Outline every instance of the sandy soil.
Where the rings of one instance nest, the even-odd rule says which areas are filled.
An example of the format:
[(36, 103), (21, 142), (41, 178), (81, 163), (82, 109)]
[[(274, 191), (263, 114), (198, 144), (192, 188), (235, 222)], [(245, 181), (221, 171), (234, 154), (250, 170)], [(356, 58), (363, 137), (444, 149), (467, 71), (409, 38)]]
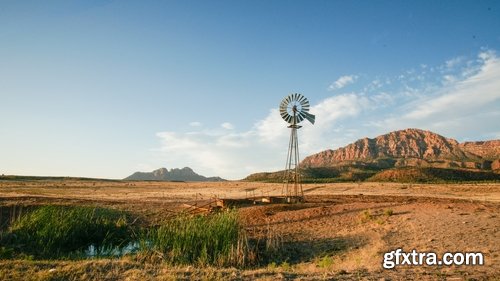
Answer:
[[(254, 239), (272, 236), (276, 241), (281, 243), (288, 260), (250, 270), (237, 270), (221, 279), (300, 279), (311, 280), (327, 278), (342, 279), (376, 279), (380, 278), (405, 279), (441, 279), (460, 280), (497, 278), (500, 268), (500, 184), (442, 184), (340, 183), (336, 184), (316, 184), (304, 185), (306, 203), (294, 204), (250, 205), (239, 209), (249, 236)], [(19, 207), (50, 203), (98, 205), (110, 206), (135, 212), (149, 221), (159, 220), (170, 216), (181, 209), (183, 203), (200, 204), (215, 197), (224, 198), (242, 198), (265, 195), (279, 195), (283, 186), (279, 184), (249, 183), (243, 182), (201, 183), (121, 182), (86, 181), (0, 181), (0, 207), (5, 208)], [(382, 269), (383, 253), (398, 248), (408, 252), (414, 249), (420, 252), (432, 251), (439, 255), (445, 252), (482, 252), (485, 256), (485, 266), (402, 266), (389, 270)], [(184, 275), (192, 269), (187, 269), (179, 278), (192, 278)]]

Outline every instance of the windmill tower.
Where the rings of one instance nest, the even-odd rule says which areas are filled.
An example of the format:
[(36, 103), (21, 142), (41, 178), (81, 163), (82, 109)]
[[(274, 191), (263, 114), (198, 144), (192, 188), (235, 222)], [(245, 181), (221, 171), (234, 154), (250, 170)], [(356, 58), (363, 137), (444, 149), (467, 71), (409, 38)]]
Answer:
[(302, 94), (294, 93), (284, 98), (280, 104), (280, 115), (290, 125), (287, 127), (291, 129), (291, 131), (283, 182), (284, 184), (282, 192), (287, 202), (291, 203), (298, 202), (302, 202), (304, 198), (299, 167), (300, 160), (299, 155), (298, 139), (297, 130), (303, 126), (297, 125), (305, 119), (314, 124), (316, 117), (308, 112), (310, 106), (308, 100)]

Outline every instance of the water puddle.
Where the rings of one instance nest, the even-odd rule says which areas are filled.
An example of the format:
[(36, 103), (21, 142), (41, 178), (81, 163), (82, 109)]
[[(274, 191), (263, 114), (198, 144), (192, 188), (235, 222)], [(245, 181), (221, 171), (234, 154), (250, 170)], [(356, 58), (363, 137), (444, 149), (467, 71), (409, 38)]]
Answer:
[(140, 245), (138, 241), (133, 241), (128, 243), (124, 246), (116, 246), (98, 247), (93, 244), (88, 247), (84, 252), (84, 255), (89, 258), (100, 257), (120, 257), (126, 255), (135, 253), (140, 249)]

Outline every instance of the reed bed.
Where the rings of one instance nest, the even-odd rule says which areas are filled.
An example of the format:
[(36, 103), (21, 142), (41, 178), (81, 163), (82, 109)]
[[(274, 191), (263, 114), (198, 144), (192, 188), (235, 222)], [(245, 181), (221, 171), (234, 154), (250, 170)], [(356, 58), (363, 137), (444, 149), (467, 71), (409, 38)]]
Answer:
[(10, 227), (1, 237), (2, 244), (8, 245), (17, 252), (23, 253), (38, 258), (55, 258), (68, 257), (83, 251), (91, 245), (98, 247), (107, 247), (123, 244), (131, 238), (131, 230), (125, 213), (116, 210), (81, 206), (65, 206), (47, 205), (21, 216), (18, 220), (14, 221)]
[(249, 247), (248, 240), (241, 225), (240, 225), (237, 211), (233, 210), (205, 216), (193, 216), (181, 215), (157, 227), (146, 229), (141, 236), (140, 248), (142, 253), (160, 253), (162, 257), (166, 262), (174, 264), (193, 264), (203, 266), (207, 265), (224, 266), (244, 266), (253, 260), (253, 254)]
[(214, 266), (220, 267), (231, 266), (242, 267), (256, 263), (258, 254), (256, 241), (251, 246), (239, 218), (237, 210), (229, 210), (213, 214), (192, 216), (187, 214), (181, 214), (156, 226), (146, 226), (140, 229), (131, 225), (126, 213), (111, 209), (79, 206), (63, 206), (49, 205), (37, 208), (26, 213), (10, 224), (7, 230), (0, 234), (0, 258), (45, 259), (78, 259), (96, 256), (85, 253), (92, 249), (102, 249), (97, 257), (105, 255), (118, 256), (126, 254), (142, 258), (159, 258), (162, 262), (179, 265)]

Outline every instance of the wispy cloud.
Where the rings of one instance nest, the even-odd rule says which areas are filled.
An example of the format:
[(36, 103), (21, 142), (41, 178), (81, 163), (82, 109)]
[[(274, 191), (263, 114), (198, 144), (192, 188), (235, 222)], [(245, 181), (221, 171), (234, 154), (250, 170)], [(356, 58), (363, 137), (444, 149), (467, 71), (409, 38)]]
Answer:
[(343, 88), (348, 85), (354, 83), (358, 77), (359, 76), (353, 75), (346, 75), (340, 77), (328, 87), (328, 90), (333, 91), (333, 90), (337, 90)]
[(464, 59), (464, 57), (455, 57), (457, 58), (453, 58), (446, 61), (445, 64), (446, 69), (452, 69), (458, 66)]
[(225, 122), (221, 124), (221, 127), (227, 130), (231, 130), (235, 128), (234, 127), (231, 123), (227, 122)]
[(459, 132), (477, 132), (478, 136), (486, 135), (500, 128), (498, 121), (494, 116), (498, 116), (500, 112), (500, 70), (500, 59), (492, 51), (485, 51), (478, 55), (478, 65), (469, 66), (475, 71), (468, 71), (472, 74), (465, 78), (442, 76), (446, 83), (443, 84), (432, 93), (421, 96), (399, 106), (394, 112), (401, 111), (401, 116), (384, 119), (379, 125), (391, 129), (411, 126), (428, 128), (432, 130), (438, 130), (443, 133), (458, 136), (463, 135)]
[[(311, 106), (310, 112), (316, 115), (316, 124), (312, 125), (305, 122), (299, 133), (301, 155), (305, 156), (329, 148), (334, 149), (366, 136), (372, 137), (392, 130), (414, 127), (431, 130), (450, 137), (461, 138), (468, 132), (475, 134), (478, 139), (498, 136), (500, 129), (499, 121), (500, 115), (500, 60), (494, 51), (484, 50), (474, 58), (452, 59), (438, 66), (428, 65), (424, 67), (418, 66), (410, 71), (404, 71), (391, 77), (374, 77), (366, 83), (360, 92), (347, 92), (328, 97)], [(166, 132), (156, 133), (162, 144), (157, 151), (169, 167), (190, 166), (204, 175), (217, 175), (232, 179), (239, 179), (253, 172), (278, 170), (282, 169), (285, 161), (289, 130), (280, 116), (277, 108), (272, 108), (262, 119), (257, 121), (248, 130), (237, 131), (231, 123), (226, 122), (211, 130), (199, 127), (196, 131), (188, 133)], [(336, 90), (356, 80), (358, 76), (343, 76), (333, 84)], [(444, 72), (429, 70), (436, 69), (444, 65), (448, 70)]]

